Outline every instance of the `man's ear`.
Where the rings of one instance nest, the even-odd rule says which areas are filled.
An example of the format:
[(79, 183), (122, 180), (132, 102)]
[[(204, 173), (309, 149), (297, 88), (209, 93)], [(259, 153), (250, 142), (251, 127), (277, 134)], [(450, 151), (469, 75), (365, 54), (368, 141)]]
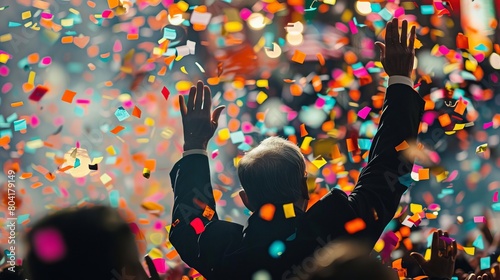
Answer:
[(251, 205), (249, 202), (246, 192), (243, 190), (242, 189), (239, 193), (239, 195), (242, 200), (242, 201), (244, 204), (250, 211), (255, 212), (255, 210)]

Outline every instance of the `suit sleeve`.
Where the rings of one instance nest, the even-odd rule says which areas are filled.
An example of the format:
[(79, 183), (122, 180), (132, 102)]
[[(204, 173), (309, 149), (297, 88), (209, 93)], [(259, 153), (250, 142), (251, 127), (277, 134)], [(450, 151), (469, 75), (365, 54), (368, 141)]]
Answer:
[[(379, 127), (371, 146), (367, 165), (360, 174), (357, 184), (352, 193), (348, 196), (342, 191), (334, 189), (311, 208), (308, 212), (312, 210), (312, 216), (321, 226), (326, 234), (343, 235), (347, 234), (344, 228), (345, 223), (356, 218), (362, 218), (366, 225), (364, 230), (358, 234), (366, 238), (370, 245), (374, 245), (395, 213), (402, 195), (407, 189), (405, 179), (409, 178), (413, 164), (413, 160), (404, 158), (401, 151), (396, 151), (396, 147), (405, 141), (409, 143), (417, 138), (418, 130), (425, 102), (412, 87), (402, 84), (392, 84), (387, 89)], [(337, 215), (334, 223), (324, 221), (331, 221), (331, 214)]]
[(174, 202), (172, 218), (172, 226), (170, 230), (169, 237), (170, 241), (178, 252), (183, 261), (200, 272), (207, 278), (210, 273), (210, 268), (207, 261), (200, 258), (200, 254), (199, 237), (205, 230), (207, 224), (218, 220), (210, 177), (210, 171), (207, 155), (193, 154), (184, 157), (176, 163), (170, 174), (172, 184), (174, 192)]

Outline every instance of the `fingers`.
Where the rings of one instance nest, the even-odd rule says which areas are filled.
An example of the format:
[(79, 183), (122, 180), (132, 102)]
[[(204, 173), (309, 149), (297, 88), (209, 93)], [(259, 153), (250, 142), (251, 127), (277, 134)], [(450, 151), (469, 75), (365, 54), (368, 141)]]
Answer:
[(399, 32), (398, 19), (396, 18), (394, 18), (392, 22), (392, 31), (391, 29), (392, 44), (396, 45), (400, 43)]
[(190, 112), (194, 110), (194, 101), (196, 93), (196, 87), (192, 86), (189, 93), (187, 108), (187, 111)]
[(424, 264), (425, 266), (426, 261), (424, 257), (420, 254), (415, 252), (413, 252), (409, 255), (414, 258), (417, 263), (422, 267)]
[(212, 118), (211, 120), (216, 126), (218, 125), (218, 121), (223, 109), (225, 109), (225, 106), (220, 106), (216, 108), (212, 114)]
[(187, 112), (187, 109), (185, 103), (184, 96), (180, 95), (179, 96), (179, 101), (180, 111), (183, 119)]
[(438, 232), (434, 232), (433, 234), (432, 241), (431, 250), (431, 254), (437, 256), (437, 255), (439, 248), (439, 237)]
[(146, 255), (145, 258), (148, 268), (150, 276), (151, 279), (155, 280), (160, 279), (159, 275), (153, 262), (150, 256), (148, 255)]
[(452, 253), (451, 257), (454, 258), (456, 258), (457, 254), (457, 243), (455, 239), (452, 243)]
[(210, 114), (212, 100), (211, 91), (209, 87), (205, 85), (203, 89), (204, 89), (203, 93), (204, 97), (203, 104), (203, 111), (208, 112), (206, 113)]
[(380, 42), (377, 42), (375, 43), (380, 50), (380, 61), (383, 61), (385, 57), (385, 44)]
[(391, 45), (393, 40), (392, 35), (393, 37), (393, 33), (392, 31), (393, 27), (393, 23), (392, 22), (388, 22), (386, 26), (385, 35), (385, 44), (387, 44)]
[(408, 46), (409, 50), (413, 52), (414, 50), (414, 44), (416, 37), (416, 26), (412, 26), (410, 33), (410, 37), (409, 44)]
[(408, 22), (405, 20), (404, 19), (402, 24), (401, 39), (401, 45), (405, 48), (407, 47), (408, 41), (407, 43), (408, 27)]
[(473, 273), (469, 275), (467, 279), (468, 280), (477, 280), (477, 278), (475, 274)]
[(201, 110), (202, 106), (203, 90), (203, 83), (202, 81), (198, 81), (196, 88), (195, 103), (195, 110)]

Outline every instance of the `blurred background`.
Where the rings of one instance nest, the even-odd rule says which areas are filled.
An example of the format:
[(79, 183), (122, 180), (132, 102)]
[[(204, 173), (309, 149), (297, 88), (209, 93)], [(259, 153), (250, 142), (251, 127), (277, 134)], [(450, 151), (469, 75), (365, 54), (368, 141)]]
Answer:
[(101, 204), (118, 208), (128, 222), (135, 225), (137, 241), (142, 253), (165, 259), (168, 269), (180, 261), (168, 240), (173, 195), (168, 174), (182, 154), (183, 137), (177, 95), (188, 93), (190, 86), (200, 79), (211, 86), (215, 106), (226, 104), (217, 132), (209, 146), (212, 179), (219, 217), (244, 224), (249, 214), (236, 194), (240, 188), (236, 172), (237, 163), (244, 153), (270, 135), (280, 135), (298, 144), (308, 160), (310, 206), (330, 189), (337, 187), (349, 193), (355, 186), (360, 169), (365, 165), (370, 142), (376, 131), (387, 81), (374, 41), (383, 41), (385, 24), (393, 18), (405, 19), (417, 27), (415, 88), (426, 101), (426, 110), (422, 122), (420, 140), (426, 149), (414, 151), (421, 156), (412, 169), (413, 186), (404, 197), (400, 209), (384, 236), (397, 236), (391, 247), (383, 237), (374, 250), (394, 260), (403, 257), (408, 250), (425, 250), (429, 231), (438, 227), (449, 231), (463, 246), (477, 249), (469, 258), (488, 253), (488, 242), (480, 246), (481, 227), (500, 228), (500, 204), (497, 199), (500, 186), (499, 130), (500, 122), (500, 0), (407, 1), (289, 0), (180, 1), (166, 0), (97, 1), (67, 0), (10, 0), (0, 2), (0, 163), (5, 174), (1, 178), (0, 244), (7, 244), (8, 170), (15, 170), (16, 208), (19, 256), (23, 256), (22, 236), (40, 217), (67, 206)]

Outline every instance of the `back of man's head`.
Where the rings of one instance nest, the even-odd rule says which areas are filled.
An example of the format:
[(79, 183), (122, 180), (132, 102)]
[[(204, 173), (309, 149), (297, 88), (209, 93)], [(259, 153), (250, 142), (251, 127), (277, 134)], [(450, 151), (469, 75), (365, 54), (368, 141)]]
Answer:
[(241, 184), (247, 195), (249, 201), (253, 208), (258, 208), (267, 203), (280, 204), (297, 202), (302, 198), (307, 198), (307, 190), (305, 186), (305, 176), (306, 168), (304, 158), (300, 150), (295, 144), (280, 137), (270, 137), (261, 142), (258, 146), (250, 151), (239, 161), (238, 168), (238, 174)]
[(26, 261), (30, 278), (34, 280), (93, 279), (109, 280), (114, 278), (119, 279), (125, 267), (129, 267), (129, 273), (135, 269), (130, 270), (131, 264), (138, 263), (138, 253), (134, 237), (129, 227), (114, 209), (102, 206), (96, 206), (82, 209), (69, 208), (48, 216), (37, 222), (27, 236), (29, 246)]
[(308, 280), (328, 280), (332, 279), (339, 280), (396, 280), (399, 278), (397, 273), (393, 270), (386, 266), (376, 259), (370, 256), (370, 250), (362, 243), (351, 241), (344, 241), (331, 243), (320, 249), (321, 252), (315, 252), (315, 266), (316, 270), (311, 273)]

